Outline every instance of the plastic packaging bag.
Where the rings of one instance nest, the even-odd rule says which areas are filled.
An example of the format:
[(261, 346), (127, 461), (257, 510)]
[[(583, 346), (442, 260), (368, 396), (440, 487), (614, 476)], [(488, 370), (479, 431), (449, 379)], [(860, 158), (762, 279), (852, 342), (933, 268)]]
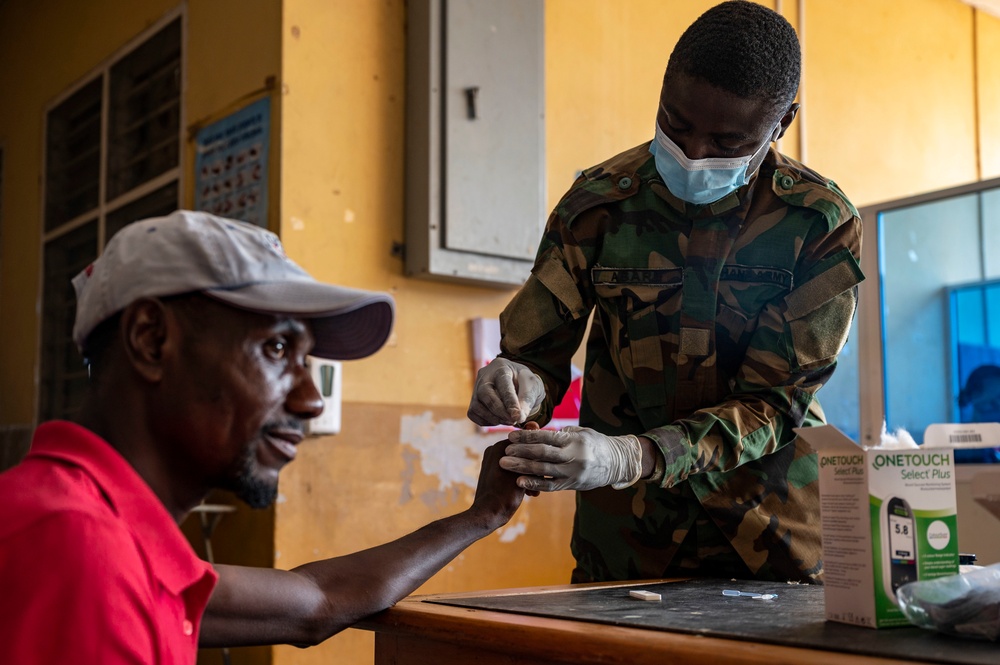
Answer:
[(897, 600), (901, 609), (910, 622), (918, 626), (957, 636), (994, 640), (1000, 639), (1000, 564), (993, 564), (963, 573), (924, 581), (911, 582), (900, 587), (897, 592)]

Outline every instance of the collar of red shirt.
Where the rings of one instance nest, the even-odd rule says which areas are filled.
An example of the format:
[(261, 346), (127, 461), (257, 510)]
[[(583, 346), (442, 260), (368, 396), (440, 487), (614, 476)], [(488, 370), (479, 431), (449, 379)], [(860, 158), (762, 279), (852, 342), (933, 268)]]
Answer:
[(134, 534), (138, 545), (151, 563), (152, 573), (170, 593), (178, 595), (207, 576), (214, 582), (217, 576), (210, 564), (198, 558), (177, 524), (150, 487), (124, 457), (106, 441), (89, 430), (73, 423), (62, 421), (53, 421), (39, 425), (34, 435), (29, 457), (46, 457), (75, 465), (89, 473), (101, 489), (111, 508), (123, 521)]

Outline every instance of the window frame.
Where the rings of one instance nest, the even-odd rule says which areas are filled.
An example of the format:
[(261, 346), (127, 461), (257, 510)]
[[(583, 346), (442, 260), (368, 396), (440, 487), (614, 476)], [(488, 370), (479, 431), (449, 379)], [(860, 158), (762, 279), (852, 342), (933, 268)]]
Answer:
[(882, 290), (879, 260), (882, 249), (879, 242), (879, 215), (901, 209), (1000, 188), (1000, 176), (936, 191), (869, 205), (858, 209), (863, 223), (862, 240), (863, 246), (861, 266), (866, 278), (860, 285), (858, 312), (859, 412), (859, 429), (863, 445), (877, 445), (881, 437), (881, 430), (885, 417), (885, 397), (883, 380), (885, 368), (885, 358), (883, 342), (882, 307)]
[[(34, 385), (34, 424), (40, 423), (42, 399), (42, 369), (45, 279), (45, 252), (47, 244), (89, 223), (97, 221), (97, 257), (103, 253), (106, 242), (106, 220), (108, 215), (172, 183), (177, 182), (178, 197), (177, 208), (182, 207), (187, 185), (186, 163), (188, 150), (186, 133), (187, 121), (186, 96), (187, 87), (188, 19), (185, 3), (166, 12), (51, 100), (42, 110), (41, 155), (39, 219), (39, 267), (36, 296), (37, 326), (35, 340)], [(178, 20), (180, 24), (180, 93), (178, 128), (178, 162), (176, 166), (144, 183), (110, 200), (106, 200), (110, 106), (111, 69), (171, 23)], [(48, 143), (50, 114), (62, 103), (98, 78), (101, 79), (102, 94), (101, 103), (100, 156), (97, 206), (64, 222), (52, 230), (46, 230), (46, 214), (48, 178)]]

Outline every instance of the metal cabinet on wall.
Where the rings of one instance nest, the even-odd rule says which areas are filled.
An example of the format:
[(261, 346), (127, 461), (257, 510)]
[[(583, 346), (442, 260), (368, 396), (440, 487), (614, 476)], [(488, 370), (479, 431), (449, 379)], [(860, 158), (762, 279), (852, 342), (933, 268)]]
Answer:
[(501, 286), (521, 284), (528, 275), (546, 218), (544, 128), (544, 0), (410, 0), (408, 8), (406, 215), (406, 273), (416, 276)]

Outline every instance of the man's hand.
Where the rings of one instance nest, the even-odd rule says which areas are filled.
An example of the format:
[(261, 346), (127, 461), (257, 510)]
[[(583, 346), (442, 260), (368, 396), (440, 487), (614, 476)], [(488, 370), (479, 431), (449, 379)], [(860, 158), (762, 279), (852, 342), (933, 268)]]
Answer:
[(586, 490), (610, 485), (617, 490), (627, 487), (638, 481), (642, 473), (642, 447), (638, 438), (632, 435), (614, 437), (604, 435), (592, 429), (579, 427), (567, 427), (558, 432), (539, 430), (519, 430), (509, 433), (505, 456), (500, 461), (500, 465), (509, 471), (519, 474), (518, 485), (526, 490), (551, 491), (567, 489)]
[(475, 496), (470, 511), (481, 515), (492, 531), (508, 522), (521, 504), (525, 491), (517, 483), (516, 475), (501, 468), (500, 460), (504, 454), (504, 448), (509, 444), (505, 441), (500, 441), (487, 448), (484, 453)]
[(526, 366), (503, 358), (496, 358), (485, 367), (479, 370), (467, 417), (479, 426), (504, 425), (512, 425), (524, 422), (538, 410), (545, 397), (545, 388), (540, 378)]

